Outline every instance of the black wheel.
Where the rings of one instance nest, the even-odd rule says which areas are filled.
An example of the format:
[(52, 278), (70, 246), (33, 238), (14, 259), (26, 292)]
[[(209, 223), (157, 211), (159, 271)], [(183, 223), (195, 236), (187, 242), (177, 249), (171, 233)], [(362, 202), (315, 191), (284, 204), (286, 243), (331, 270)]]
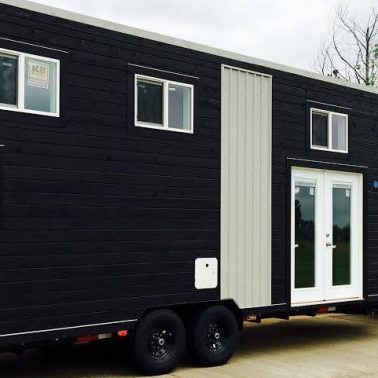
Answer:
[(185, 351), (186, 341), (186, 333), (184, 325), (179, 316), (170, 310), (163, 309), (151, 312), (143, 319), (135, 331), (134, 344), (135, 361), (142, 372), (149, 375), (156, 374), (162, 374), (167, 373), (174, 369), (181, 360)]
[(196, 314), (192, 322), (189, 346), (192, 353), (197, 361), (204, 366), (215, 366), (225, 364), (231, 357), (235, 349), (239, 336), (239, 328), (235, 316), (227, 307), (220, 305), (216, 305), (205, 309)]

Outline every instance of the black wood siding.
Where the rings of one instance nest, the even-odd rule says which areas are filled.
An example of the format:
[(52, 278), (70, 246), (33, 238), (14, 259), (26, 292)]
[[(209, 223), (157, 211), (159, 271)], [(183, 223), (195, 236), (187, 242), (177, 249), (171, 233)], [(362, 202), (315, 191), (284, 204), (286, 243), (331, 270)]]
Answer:
[[(369, 294), (378, 294), (378, 194), (371, 185), (377, 174), (378, 96), (369, 93), (222, 58), (153, 41), (76, 23), (0, 4), (0, 37), (62, 49), (67, 53), (39, 48), (0, 39), (0, 47), (62, 59), (62, 113), (59, 119), (4, 111), (0, 111), (0, 143), (5, 144), (1, 188), (3, 204), (0, 238), (0, 334), (137, 318), (148, 307), (171, 304), (215, 300), (219, 298), (219, 290), (194, 290), (194, 261), (196, 257), (219, 257), (220, 173), (220, 89), (221, 63), (273, 74), (273, 230), (272, 302), (277, 303), (287, 302), (288, 275), (287, 220), (287, 157), (300, 158), (369, 166), (368, 214), (364, 218), (368, 222)], [(199, 79), (149, 72), (153, 76), (172, 78), (195, 84), (195, 135), (137, 128), (133, 127), (133, 73), (147, 73), (129, 63), (195, 76)], [(306, 115), (307, 99), (350, 107), (349, 155), (310, 151), (306, 142), (307, 128)]]
[[(196, 257), (219, 257), (219, 67), (215, 62), (202, 69), (188, 52), (175, 49), (168, 56), (165, 45), (56, 19), (1, 5), (0, 10), (0, 37), (35, 43), (67, 51), (67, 54), (0, 40), (1, 47), (62, 59), (62, 114), (60, 119), (4, 111), (0, 111), (0, 139), (5, 145), (3, 191), (4, 206), (3, 227), (0, 233), (0, 334), (131, 319), (137, 318), (147, 307), (219, 299), (219, 290), (196, 290), (194, 286), (194, 261)], [(181, 73), (200, 76), (200, 80), (172, 75), (168, 78), (186, 82), (195, 80), (196, 118), (194, 135), (133, 127), (133, 72), (148, 73), (144, 70), (131, 67), (127, 63), (136, 63)], [(150, 75), (162, 75), (151, 70)]]

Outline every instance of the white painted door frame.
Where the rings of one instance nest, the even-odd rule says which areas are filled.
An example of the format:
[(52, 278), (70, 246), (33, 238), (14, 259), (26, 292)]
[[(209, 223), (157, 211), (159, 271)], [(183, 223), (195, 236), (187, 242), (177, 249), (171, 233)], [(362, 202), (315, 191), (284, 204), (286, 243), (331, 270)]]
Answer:
[[(293, 167), (291, 185), (291, 301), (293, 306), (321, 303), (336, 302), (361, 299), (363, 291), (363, 207), (362, 174)], [(315, 186), (315, 233), (314, 237), (315, 243), (315, 286), (310, 288), (295, 288), (295, 251), (296, 247), (295, 234), (295, 192), (296, 182), (305, 185)], [(350, 285), (332, 286), (333, 245), (332, 224), (333, 211), (332, 194), (334, 185), (350, 186), (351, 206), (351, 281)]]
[[(325, 186), (326, 190), (325, 201), (325, 207), (328, 212), (326, 219), (327, 224), (326, 226), (330, 233), (329, 242), (331, 246), (327, 247), (329, 253), (326, 254), (325, 269), (325, 280), (328, 284), (325, 288), (325, 300), (328, 301), (351, 298), (362, 298), (363, 278), (363, 201), (362, 183), (363, 181), (361, 174), (338, 172), (325, 172)], [(351, 281), (350, 285), (346, 285), (332, 286), (332, 263), (333, 249), (335, 246), (332, 233), (333, 229), (332, 221), (333, 197), (332, 191), (334, 186), (346, 186), (350, 187), (351, 211), (351, 231), (350, 235), (351, 263)]]
[[(317, 170), (310, 170), (293, 168), (292, 171), (291, 194), (291, 300), (292, 304), (310, 302), (319, 302), (323, 296), (324, 288), (324, 282), (318, 271), (321, 266), (320, 255), (318, 251), (321, 240), (321, 236), (324, 232), (321, 228), (322, 223), (317, 220), (322, 211), (321, 201), (324, 196), (322, 192), (323, 187), (322, 182), (323, 175), (321, 171)], [(305, 185), (311, 185), (315, 187), (314, 195), (315, 199), (315, 232), (314, 236), (315, 244), (315, 286), (311, 288), (295, 288), (295, 249), (300, 246), (296, 244), (295, 235), (295, 192), (296, 182)]]

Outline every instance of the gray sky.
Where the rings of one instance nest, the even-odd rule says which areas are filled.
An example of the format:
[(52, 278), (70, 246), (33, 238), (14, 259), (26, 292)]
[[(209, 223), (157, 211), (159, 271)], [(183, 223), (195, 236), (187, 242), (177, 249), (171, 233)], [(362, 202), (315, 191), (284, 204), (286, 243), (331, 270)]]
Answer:
[(373, 6), (378, 6), (378, 0), (214, 0), (88, 0), (84, 1), (74, 0), (38, 0), (38, 2), (144, 29), (249, 55), (255, 57), (306, 69), (312, 69), (313, 59), (332, 22), (333, 16), (338, 3), (348, 5), (351, 12), (357, 15), (363, 20)]

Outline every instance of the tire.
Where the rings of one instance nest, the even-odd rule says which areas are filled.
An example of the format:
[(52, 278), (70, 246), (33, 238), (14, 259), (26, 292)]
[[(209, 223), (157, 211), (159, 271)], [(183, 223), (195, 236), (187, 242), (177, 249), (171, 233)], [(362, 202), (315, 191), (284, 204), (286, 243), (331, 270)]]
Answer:
[(135, 361), (140, 370), (145, 374), (150, 375), (170, 373), (180, 362), (184, 354), (186, 345), (186, 333), (184, 325), (181, 319), (177, 314), (170, 310), (164, 309), (153, 311), (143, 318), (135, 332), (134, 339), (134, 351)]
[(224, 364), (232, 357), (239, 338), (239, 330), (236, 318), (232, 312), (226, 307), (221, 305), (217, 305), (206, 308), (195, 315), (191, 324), (191, 332), (189, 346), (191, 352), (198, 363), (203, 366), (216, 366)]

